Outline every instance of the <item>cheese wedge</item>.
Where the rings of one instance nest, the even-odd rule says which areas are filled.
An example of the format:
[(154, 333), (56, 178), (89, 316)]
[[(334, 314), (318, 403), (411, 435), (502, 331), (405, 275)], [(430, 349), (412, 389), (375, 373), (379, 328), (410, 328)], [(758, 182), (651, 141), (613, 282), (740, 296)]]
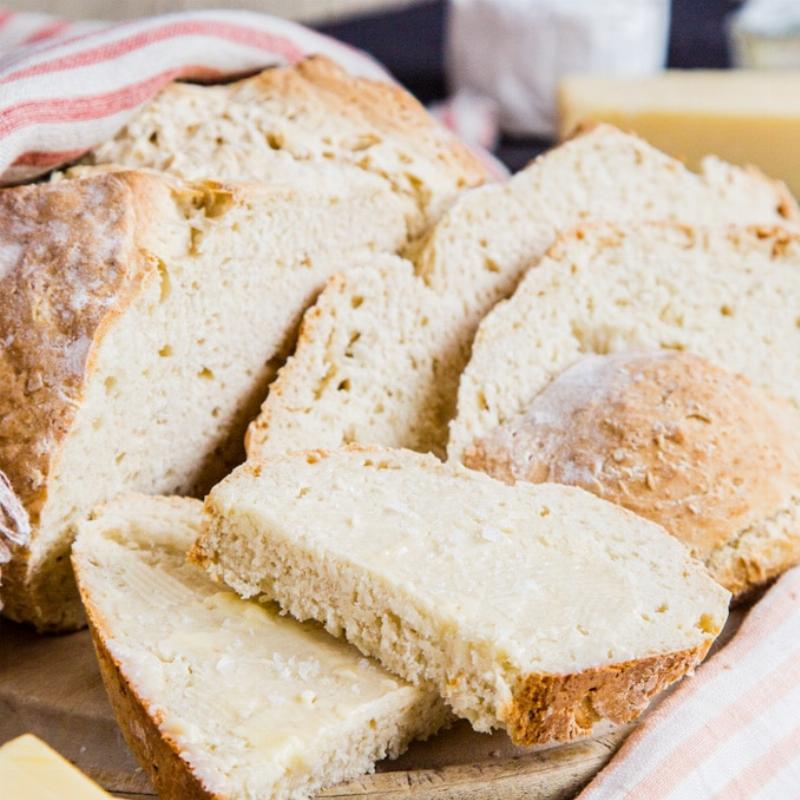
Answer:
[(561, 82), (558, 94), (560, 136), (565, 137), (585, 122), (606, 122), (638, 134), (660, 149), (685, 161), (690, 168), (697, 169), (705, 156), (712, 154), (736, 164), (756, 166), (771, 176), (783, 180), (796, 195), (800, 193), (800, 162), (797, 158), (797, 143), (800, 139), (800, 71), (748, 70), (702, 71), (666, 71), (647, 77), (570, 76)]
[(0, 747), (0, 796), (8, 800), (109, 800), (110, 796), (54, 750), (34, 735), (26, 734), (10, 741)]
[(322, 787), (372, 770), (377, 759), (400, 754), (414, 737), (431, 735), (449, 716), (435, 691), (410, 686), (319, 629), (279, 615), (275, 607), (245, 601), (212, 583), (202, 571), (186, 563), (185, 554), (199, 530), (203, 507), (199, 501), (131, 495), (115, 500), (82, 525), (73, 552), (74, 567), (92, 631), (104, 681), (124, 736), (163, 800), (198, 798), (253, 800), (305, 797)]
[(455, 712), (481, 731), (502, 726), (520, 745), (565, 740), (589, 733), (599, 721), (624, 722), (638, 716), (654, 695), (700, 662), (726, 618), (729, 595), (659, 526), (577, 488), (550, 484), (509, 486), (480, 473), (409, 451), (355, 447), (337, 451), (296, 453), (244, 465), (213, 489), (206, 501), (209, 523), (191, 555), (243, 596), (272, 596), (297, 619), (315, 619), (409, 681), (434, 683)]

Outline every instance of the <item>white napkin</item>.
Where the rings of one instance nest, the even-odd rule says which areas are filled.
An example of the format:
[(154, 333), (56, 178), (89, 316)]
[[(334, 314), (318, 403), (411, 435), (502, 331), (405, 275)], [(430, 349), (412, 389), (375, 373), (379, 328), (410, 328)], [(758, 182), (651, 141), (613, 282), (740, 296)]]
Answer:
[(467, 90), (490, 97), (499, 103), (501, 128), (509, 133), (551, 136), (555, 133), (555, 88), (561, 75), (578, 72), (630, 75), (648, 74), (663, 68), (666, 58), (670, 11), (668, 0), (450, 0), (448, 23), (447, 54), (449, 80), (454, 91)]

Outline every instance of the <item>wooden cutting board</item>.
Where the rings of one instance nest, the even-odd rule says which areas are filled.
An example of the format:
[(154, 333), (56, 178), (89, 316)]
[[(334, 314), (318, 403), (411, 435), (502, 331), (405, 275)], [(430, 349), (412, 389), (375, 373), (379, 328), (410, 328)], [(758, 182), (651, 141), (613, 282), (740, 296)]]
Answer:
[[(122, 798), (154, 798), (153, 788), (125, 745), (106, 698), (87, 631), (63, 636), (38, 636), (24, 627), (0, 620), (0, 743), (28, 731), (41, 737), (106, 788)], [(429, 741), (417, 743), (398, 760), (379, 763), (377, 773), (327, 790), (322, 796), (330, 798), (441, 800), (475, 800), (479, 798), (513, 800), (565, 800), (572, 797), (605, 764), (629, 731), (631, 726), (597, 738), (559, 747), (532, 751), (514, 747), (504, 734), (483, 735), (473, 732), (465, 722)]]
[[(0, 619), (0, 743), (26, 732), (36, 733), (117, 797), (145, 799), (156, 797), (148, 780), (128, 750), (114, 720), (98, 671), (88, 631), (62, 636), (38, 636), (29, 629)], [(562, 746), (536, 749), (516, 748), (502, 732), (489, 735), (477, 734), (463, 721), (429, 741), (415, 743), (400, 759), (380, 763), (375, 774), (324, 791), (320, 797), (359, 800), (554, 800), (572, 800), (617, 750), (635, 725), (619, 728), (605, 735)], [(714, 649), (723, 646), (737, 630), (746, 608), (733, 611)]]

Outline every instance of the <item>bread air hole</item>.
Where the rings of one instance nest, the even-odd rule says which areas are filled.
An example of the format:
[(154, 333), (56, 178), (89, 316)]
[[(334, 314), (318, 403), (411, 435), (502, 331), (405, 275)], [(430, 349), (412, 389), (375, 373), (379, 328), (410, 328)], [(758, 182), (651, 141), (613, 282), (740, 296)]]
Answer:
[(214, 380), (214, 375), (213, 371), (206, 367), (203, 367), (198, 373), (198, 377), (207, 380)]
[(170, 357), (173, 353), (172, 347), (168, 344), (166, 344), (160, 348), (158, 352), (159, 356), (164, 357)]
[(266, 141), (271, 150), (280, 150), (284, 147), (285, 141), (282, 134), (272, 131), (266, 133)]

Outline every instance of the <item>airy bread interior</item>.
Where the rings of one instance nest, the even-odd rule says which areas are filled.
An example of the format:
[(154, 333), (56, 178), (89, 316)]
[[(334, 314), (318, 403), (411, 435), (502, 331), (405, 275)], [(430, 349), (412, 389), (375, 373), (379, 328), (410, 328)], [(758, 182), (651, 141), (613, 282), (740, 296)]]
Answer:
[(391, 187), (406, 212), (410, 237), (418, 237), (461, 189), (481, 183), (487, 176), (486, 170), (465, 145), (435, 121), (415, 99), (399, 86), (350, 76), (326, 57), (317, 56), (288, 67), (268, 69), (257, 76), (219, 87), (171, 83), (111, 140), (97, 147), (86, 161), (96, 164), (110, 163), (164, 170), (192, 179), (208, 178), (273, 182), (281, 177), (291, 177), (296, 164), (339, 162), (381, 178)]
[[(457, 377), (467, 362), (477, 324), (497, 301), (511, 293), (526, 270), (536, 265), (558, 233), (589, 219), (628, 222), (669, 219), (712, 224), (792, 222), (797, 211), (786, 190), (757, 174), (710, 159), (699, 176), (634, 137), (603, 125), (542, 156), (504, 185), (489, 185), (470, 191), (458, 199), (413, 251), (416, 280), (393, 270), (380, 282), (373, 271), (349, 274), (330, 285), (311, 312), (291, 363), (284, 369), (249, 435), (248, 451), (252, 456), (318, 446), (332, 447), (352, 441), (443, 453), (448, 439), (447, 424), (455, 412)], [(325, 434), (318, 442), (305, 433), (311, 430)], [(346, 392), (336, 390), (343, 383), (350, 387)]]
[[(99, 510), (90, 521), (83, 522), (73, 552), (73, 561), (112, 702), (124, 735), (163, 798), (207, 797), (252, 800), (306, 797), (321, 787), (374, 770), (374, 761), (401, 753), (412, 738), (432, 734), (448, 716), (434, 691), (410, 687), (313, 625), (303, 625), (281, 615), (272, 606), (243, 601), (211, 582), (203, 572), (186, 562), (185, 553), (200, 530), (203, 504), (193, 500), (125, 495)], [(158, 765), (163, 741), (173, 763)]]
[[(340, 451), (299, 453), (246, 463), (214, 488), (205, 502), (211, 519), (191, 556), (245, 597), (266, 594), (300, 620), (315, 619), (411, 682), (432, 681), (455, 711), (480, 731), (504, 726), (518, 743), (566, 739), (589, 732), (601, 718), (620, 723), (637, 715), (655, 693), (700, 661), (726, 619), (729, 594), (710, 578), (704, 568), (658, 526), (576, 488), (547, 484), (506, 484), (427, 455), (376, 448), (348, 448)], [(563, 682), (563, 692), (544, 702), (554, 685)], [(604, 699), (592, 705), (593, 692)]]
[[(77, 334), (64, 345), (72, 382), (79, 377), (78, 391), (56, 372), (39, 381), (73, 393), (69, 423), (56, 442), (48, 431), (25, 430), (34, 440), (20, 450), (23, 456), (43, 448), (51, 456), (45, 494), (29, 546), (18, 552), (3, 585), (7, 614), (43, 627), (68, 627), (80, 624), (81, 615), (67, 560), (75, 522), (96, 504), (125, 489), (154, 493), (201, 494), (242, 459), (243, 431), (256, 412), (279, 363), (289, 352), (301, 314), (331, 274), (401, 246), (406, 234), (403, 211), (394, 194), (379, 179), (340, 165), (321, 165), (290, 184), (229, 186), (191, 184), (144, 173), (118, 173), (32, 188), (46, 204), (50, 195), (91, 194), (94, 187), (116, 182), (128, 187), (119, 201), (128, 205), (123, 244), (100, 241), (102, 228), (89, 228), (85, 244), (93, 258), (75, 280), (66, 269), (53, 278), (64, 281), (65, 301), (57, 313), (73, 315), (79, 326), (100, 277), (113, 266), (125, 274), (124, 288), (102, 307), (98, 328)], [(17, 270), (44, 269), (37, 257), (56, 263), (71, 256), (73, 241), (60, 242), (55, 233), (70, 220), (46, 218), (37, 234), (46, 245), (41, 253), (30, 248)], [(52, 344), (49, 340), (30, 359), (46, 369)], [(20, 301), (37, 307), (36, 285)], [(37, 403), (37, 394), (23, 400)]]

